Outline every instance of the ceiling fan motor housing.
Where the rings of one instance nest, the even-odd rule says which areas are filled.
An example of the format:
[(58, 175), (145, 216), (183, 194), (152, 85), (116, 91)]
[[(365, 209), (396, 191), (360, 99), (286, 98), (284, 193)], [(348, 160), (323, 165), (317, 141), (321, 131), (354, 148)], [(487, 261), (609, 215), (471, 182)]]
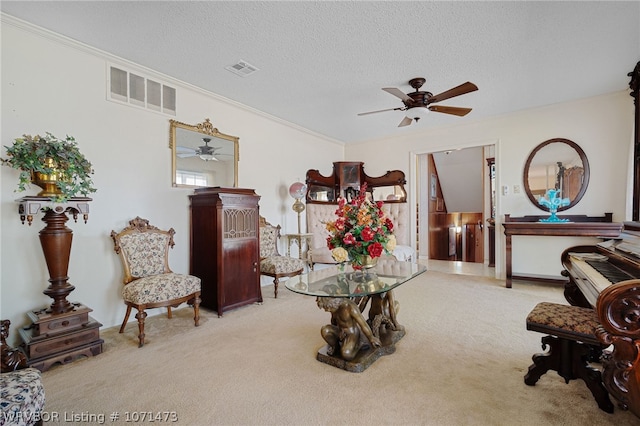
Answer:
[(408, 109), (419, 107), (426, 107), (430, 102), (430, 98), (434, 95), (430, 92), (424, 91), (415, 91), (417, 92), (408, 93), (407, 95), (411, 100), (402, 101)]
[(403, 102), (408, 109), (416, 107), (425, 106), (429, 105), (429, 100), (433, 95), (432, 93), (425, 91), (418, 91), (423, 85), (426, 81), (426, 78), (419, 77), (409, 80), (409, 85), (416, 90), (415, 92), (406, 94), (411, 98), (411, 101), (407, 100)]

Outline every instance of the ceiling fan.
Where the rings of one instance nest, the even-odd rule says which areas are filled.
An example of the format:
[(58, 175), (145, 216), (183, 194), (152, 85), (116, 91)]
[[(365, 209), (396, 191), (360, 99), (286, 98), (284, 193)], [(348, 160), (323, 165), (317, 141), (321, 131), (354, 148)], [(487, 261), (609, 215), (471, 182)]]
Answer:
[(219, 161), (215, 154), (216, 150), (222, 149), (219, 147), (212, 147), (207, 144), (211, 142), (211, 138), (205, 137), (201, 139), (204, 141), (204, 145), (200, 146), (196, 149), (181, 146), (177, 146), (176, 155), (180, 158), (185, 158), (197, 156), (204, 161)]
[(426, 111), (431, 111), (460, 116), (464, 116), (470, 112), (472, 108), (464, 108), (448, 106), (431, 105), (438, 102), (478, 90), (477, 86), (471, 82), (467, 82), (443, 92), (435, 95), (427, 91), (419, 91), (426, 80), (425, 78), (414, 78), (409, 80), (409, 84), (416, 91), (406, 94), (397, 88), (381, 88), (385, 91), (401, 99), (405, 106), (395, 108), (359, 113), (359, 116), (394, 110), (403, 111), (414, 110), (408, 113), (397, 127), (403, 127), (409, 125), (414, 121), (417, 122)]

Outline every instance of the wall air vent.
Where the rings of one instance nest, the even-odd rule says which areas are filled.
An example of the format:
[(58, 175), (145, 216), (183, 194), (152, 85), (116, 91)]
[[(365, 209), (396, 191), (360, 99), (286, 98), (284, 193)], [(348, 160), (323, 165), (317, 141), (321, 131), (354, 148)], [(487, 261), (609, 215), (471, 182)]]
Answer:
[(174, 116), (176, 115), (176, 89), (163, 83), (151, 79), (133, 72), (121, 69), (113, 66), (109, 66), (107, 89), (108, 90), (107, 97), (110, 100), (124, 103)]
[(258, 68), (242, 60), (241, 60), (235, 64), (225, 67), (225, 69), (238, 75), (244, 77), (248, 76), (258, 71)]

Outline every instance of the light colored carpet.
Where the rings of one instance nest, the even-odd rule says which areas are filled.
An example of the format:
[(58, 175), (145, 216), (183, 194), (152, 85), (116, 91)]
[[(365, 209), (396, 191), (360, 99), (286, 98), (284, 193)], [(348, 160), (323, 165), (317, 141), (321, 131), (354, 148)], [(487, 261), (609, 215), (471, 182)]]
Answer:
[[(137, 348), (137, 325), (131, 322), (122, 336), (116, 328), (102, 330), (106, 350), (99, 356), (52, 368), (43, 375), (46, 392), (46, 410), (62, 416), (71, 414), (106, 415), (105, 423), (124, 424), (126, 412), (175, 412), (181, 425), (370, 425), (639, 425), (639, 418), (616, 407), (614, 415), (601, 412), (582, 380), (566, 383), (554, 371), (543, 376), (534, 388), (524, 384), (523, 378), (535, 352), (541, 352), (540, 334), (525, 330), (525, 317), (539, 301), (564, 302), (561, 288), (517, 282), (512, 289), (505, 289), (502, 280), (429, 271), (397, 289), (396, 298), (400, 303), (399, 320), (408, 333), (397, 345), (396, 353), (383, 357), (362, 373), (350, 373), (314, 360), (316, 352), (323, 344), (319, 328), (329, 322), (329, 315), (316, 307), (314, 298), (292, 293), (282, 286), (278, 299), (274, 299), (272, 286), (263, 288), (264, 305), (253, 305), (230, 311), (221, 319), (215, 313), (202, 309), (201, 327), (193, 327), (191, 308), (178, 309), (171, 321), (164, 316), (147, 317), (146, 346)], [(119, 422), (110, 422), (112, 412), (119, 412)]]

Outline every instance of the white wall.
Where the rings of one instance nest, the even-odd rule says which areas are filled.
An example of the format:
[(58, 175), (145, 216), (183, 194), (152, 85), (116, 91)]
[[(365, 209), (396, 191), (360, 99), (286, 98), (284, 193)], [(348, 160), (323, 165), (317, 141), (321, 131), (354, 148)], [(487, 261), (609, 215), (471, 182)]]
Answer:
[[(22, 134), (41, 134), (48, 131), (59, 137), (69, 134), (75, 137), (81, 150), (95, 167), (94, 183), (98, 190), (94, 195), (88, 224), (67, 222), (74, 234), (69, 270), (70, 281), (76, 288), (68, 299), (73, 302), (78, 301), (93, 309), (92, 316), (105, 326), (120, 324), (126, 308), (120, 298), (122, 271), (109, 234), (126, 226), (128, 221), (138, 215), (161, 228), (173, 227), (176, 231), (176, 245), (170, 256), (170, 265), (175, 272), (189, 272), (189, 189), (171, 187), (171, 151), (169, 147), (169, 118), (195, 125), (208, 117), (221, 132), (238, 136), (240, 150), (239, 187), (254, 188), (261, 197), (260, 212), (271, 222), (281, 224), (284, 232), (297, 232), (297, 217), (291, 208), (293, 200), (288, 194), (289, 185), (299, 179), (305, 179), (306, 170), (344, 159), (343, 145), (164, 76), (150, 75), (177, 87), (177, 115), (172, 117), (105, 100), (107, 61), (131, 68), (131, 64), (2, 15), (2, 145), (9, 145)], [(15, 193), (18, 172), (8, 167), (0, 167), (1, 202), (0, 207), (1, 317), (12, 321), (11, 341), (16, 342), (18, 328), (28, 324), (26, 312), (50, 305), (51, 299), (43, 294), (49, 277), (37, 233), (44, 225), (38, 216), (32, 226), (21, 225), (15, 200), (25, 195), (35, 195), (38, 190), (35, 186), (29, 192)], [(144, 76), (153, 71), (142, 69)]]
[(484, 202), (483, 185), (487, 167), (483, 152), (483, 147), (474, 147), (465, 149), (433, 153), (433, 159), (445, 204), (448, 212), (483, 212)]
[[(400, 136), (346, 147), (345, 154), (348, 161), (364, 161), (368, 175), (376, 176), (388, 170), (399, 169), (407, 173), (408, 189), (415, 212), (415, 202), (418, 198), (416, 156), (419, 154), (466, 147), (496, 144), (497, 188), (496, 232), (499, 237), (496, 248), (496, 272), (499, 277), (504, 277), (504, 236), (501, 224), (505, 213), (515, 216), (546, 214), (531, 203), (524, 192), (517, 194), (513, 192), (514, 184), (524, 188), (522, 175), (525, 162), (530, 152), (540, 143), (552, 138), (567, 138), (577, 143), (585, 152), (590, 163), (591, 175), (588, 189), (582, 200), (574, 207), (563, 213), (572, 214), (601, 215), (605, 212), (613, 212), (614, 221), (630, 220), (630, 214), (626, 214), (626, 198), (631, 196), (627, 188), (630, 146), (633, 132), (633, 100), (626, 90), (601, 96), (529, 110), (461, 125), (421, 130), (419, 126), (408, 127)], [(597, 240), (591, 239), (555, 237), (513, 237), (513, 273), (559, 276), (561, 270), (560, 255), (565, 248), (578, 244), (589, 244)], [(502, 185), (508, 185), (511, 191), (504, 197), (499, 190)]]

